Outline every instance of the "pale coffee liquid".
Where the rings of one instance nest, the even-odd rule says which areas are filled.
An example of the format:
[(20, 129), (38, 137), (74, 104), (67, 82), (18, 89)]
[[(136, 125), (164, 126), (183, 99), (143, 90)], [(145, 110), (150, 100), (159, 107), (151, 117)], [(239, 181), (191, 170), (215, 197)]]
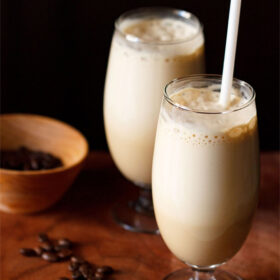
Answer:
[[(136, 43), (124, 39), (123, 35), (116, 31), (113, 38), (109, 60), (105, 87), (104, 114), (106, 135), (110, 151), (116, 164), (125, 177), (132, 181), (151, 185), (151, 174), (154, 143), (156, 128), (162, 95), (166, 84), (174, 78), (194, 73), (204, 73), (204, 39), (202, 33), (191, 25), (183, 21), (171, 18), (151, 18), (140, 20), (125, 20), (120, 27), (123, 33), (132, 40), (140, 40), (146, 43)], [(185, 40), (183, 43), (170, 44), (179, 40)]]
[[(175, 109), (167, 102), (160, 114), (156, 139), (153, 167), (153, 196), (156, 218), (162, 237), (169, 248), (178, 258), (189, 264), (201, 266), (208, 266), (222, 263), (233, 256), (240, 248), (248, 233), (257, 200), (258, 178), (259, 174), (258, 165), (258, 149), (256, 111), (254, 103), (238, 111), (225, 114), (199, 114), (191, 112), (181, 112)], [(204, 112), (216, 112), (221, 110), (218, 104), (218, 93), (207, 89), (186, 89), (171, 95), (171, 99), (178, 104)], [(231, 97), (231, 103), (228, 109), (239, 108), (245, 101), (237, 91)]]

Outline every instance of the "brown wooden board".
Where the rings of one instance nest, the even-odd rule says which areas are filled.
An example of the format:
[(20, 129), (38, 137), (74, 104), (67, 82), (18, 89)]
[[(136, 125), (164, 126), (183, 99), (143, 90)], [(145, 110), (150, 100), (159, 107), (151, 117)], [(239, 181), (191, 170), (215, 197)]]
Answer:
[[(57, 279), (62, 276), (70, 277), (71, 275), (67, 268), (68, 263), (58, 263), (50, 264), (39, 258), (27, 258), (20, 255), (18, 250), (22, 247), (31, 247), (37, 244), (37, 233), (46, 231), (52, 238), (66, 237), (77, 243), (75, 251), (91, 262), (98, 265), (109, 265), (116, 269), (117, 273), (109, 279), (147, 279), (156, 280), (161, 279), (168, 273), (185, 266), (167, 249), (160, 236), (128, 232), (122, 229), (112, 221), (110, 210), (118, 198), (130, 195), (135, 195), (136, 189), (132, 184), (125, 180), (115, 166), (110, 156), (106, 153), (92, 151), (88, 159), (85, 168), (63, 199), (50, 209), (41, 213), (29, 215), (0, 214), (1, 228), (1, 255), (0, 272), (1, 280), (20, 280)], [(261, 179), (260, 200), (251, 231), (244, 245), (235, 257), (222, 268), (236, 273), (248, 280), (272, 280), (279, 279), (279, 152), (267, 152), (261, 154)]]

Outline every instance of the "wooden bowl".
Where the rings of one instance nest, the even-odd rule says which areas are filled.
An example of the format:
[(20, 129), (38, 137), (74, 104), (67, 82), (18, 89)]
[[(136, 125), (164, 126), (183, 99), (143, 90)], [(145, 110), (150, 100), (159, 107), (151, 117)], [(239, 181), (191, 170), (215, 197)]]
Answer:
[(24, 146), (33, 150), (38, 150), (50, 153), (61, 158), (64, 166), (52, 169), (35, 171), (19, 171), (4, 169), (0, 169), (0, 210), (13, 213), (30, 213), (40, 211), (47, 208), (59, 200), (72, 183), (79, 172), (88, 153), (88, 144), (84, 136), (74, 128), (60, 121), (47, 117), (37, 115), (25, 114), (7, 114), (0, 116), (0, 141), (1, 149), (15, 149)]

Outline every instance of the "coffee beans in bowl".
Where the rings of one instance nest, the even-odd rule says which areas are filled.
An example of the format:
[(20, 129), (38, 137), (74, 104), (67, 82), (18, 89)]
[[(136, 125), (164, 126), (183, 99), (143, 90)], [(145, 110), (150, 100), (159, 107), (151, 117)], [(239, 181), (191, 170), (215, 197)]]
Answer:
[(29, 170), (42, 170), (51, 169), (63, 166), (61, 159), (49, 153), (41, 151), (35, 151), (23, 146), (17, 149), (11, 150), (0, 150), (0, 168), (15, 170), (22, 170), (20, 171)]
[(88, 144), (86, 139), (78, 130), (63, 122), (47, 117), (37, 115), (25, 114), (4, 114), (0, 116), (0, 146), (2, 162), (0, 168), (0, 210), (12, 213), (31, 213), (40, 211), (49, 207), (60, 199), (73, 182), (80, 171), (87, 156), (88, 152)]

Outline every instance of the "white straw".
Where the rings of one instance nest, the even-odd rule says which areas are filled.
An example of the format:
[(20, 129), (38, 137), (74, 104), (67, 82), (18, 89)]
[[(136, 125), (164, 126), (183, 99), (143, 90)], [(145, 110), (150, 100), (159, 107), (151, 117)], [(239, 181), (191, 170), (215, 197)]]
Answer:
[(222, 80), (221, 91), (220, 95), (219, 102), (223, 107), (227, 107), (229, 102), (232, 85), (235, 57), (238, 31), (240, 11), (241, 4), (241, 0), (231, 0), (229, 16), (225, 52), (223, 69)]

